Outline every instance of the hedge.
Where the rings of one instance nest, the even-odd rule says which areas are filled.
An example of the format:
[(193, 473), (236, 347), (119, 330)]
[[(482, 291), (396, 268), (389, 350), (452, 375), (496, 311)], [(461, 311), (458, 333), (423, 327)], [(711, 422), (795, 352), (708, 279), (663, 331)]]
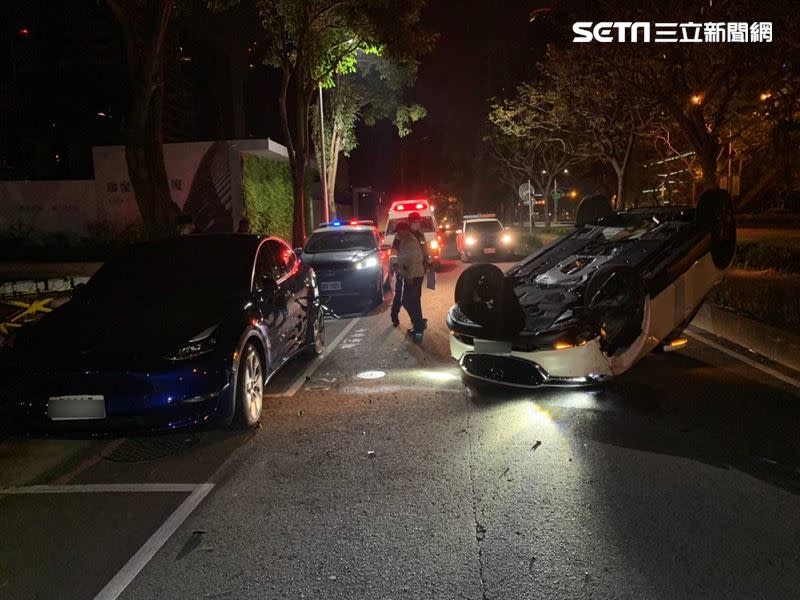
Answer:
[(242, 184), (244, 195), (245, 212), (251, 222), (251, 230), (255, 233), (273, 235), (290, 241), (292, 237), (293, 209), (293, 193), (291, 175), (288, 163), (252, 155), (245, 154), (243, 158), (242, 177)]

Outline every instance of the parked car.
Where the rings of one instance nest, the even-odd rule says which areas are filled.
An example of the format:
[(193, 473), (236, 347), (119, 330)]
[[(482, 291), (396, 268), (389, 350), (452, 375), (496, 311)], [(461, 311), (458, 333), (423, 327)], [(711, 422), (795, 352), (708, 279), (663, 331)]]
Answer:
[(279, 238), (240, 234), (210, 234), (133, 244), (103, 265), (84, 287), (78, 287), (70, 301), (21, 331), (3, 357), (0, 385), (0, 415), (17, 428), (57, 431), (90, 431), (166, 430), (214, 422), (252, 428), (259, 420), (265, 384), (291, 356), (304, 350), (315, 356), (324, 350), (324, 319), (313, 271)]
[(528, 257), (504, 273), (492, 264), (473, 265), (463, 272), (456, 285), (455, 302), (447, 317), (451, 352), (468, 379), (520, 387), (535, 387), (541, 385), (592, 385), (622, 374), (652, 350), (671, 350), (687, 343), (680, 336), (732, 262), (735, 251), (736, 232), (730, 196), (720, 190), (704, 193), (696, 207), (658, 207), (611, 212), (607, 198), (588, 198), (578, 209), (577, 229)]
[(382, 247), (381, 237), (372, 221), (354, 221), (336, 221), (323, 224), (310, 235), (302, 254), (302, 261), (314, 269), (318, 282), (320, 293), (324, 298), (343, 298), (354, 304), (354, 310), (357, 310), (356, 303), (363, 298), (368, 298), (375, 304), (382, 303), (391, 272), (389, 250)]

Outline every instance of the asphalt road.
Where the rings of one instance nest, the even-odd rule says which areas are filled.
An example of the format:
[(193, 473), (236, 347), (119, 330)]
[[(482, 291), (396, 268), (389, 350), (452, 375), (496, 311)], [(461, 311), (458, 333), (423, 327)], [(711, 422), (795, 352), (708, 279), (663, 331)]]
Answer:
[(367, 315), (331, 322), (327, 339), (337, 345), (322, 362), (293, 364), (268, 387), (261, 429), (246, 433), (215, 431), (119, 440), (35, 440), (12, 438), (0, 444), (0, 486), (15, 486), (16, 494), (0, 495), (0, 598), (93, 598), (160, 598), (477, 599), (588, 598), (795, 598), (800, 585), (800, 391), (693, 338), (684, 351), (649, 357), (610, 385), (594, 390), (546, 390), (520, 394), (466, 390), (448, 353), (448, 335), (443, 321), (461, 265), (447, 262), (436, 292), (426, 291), (422, 302), (431, 326), (419, 346), (406, 337), (407, 318), (397, 330), (389, 324), (388, 302)]

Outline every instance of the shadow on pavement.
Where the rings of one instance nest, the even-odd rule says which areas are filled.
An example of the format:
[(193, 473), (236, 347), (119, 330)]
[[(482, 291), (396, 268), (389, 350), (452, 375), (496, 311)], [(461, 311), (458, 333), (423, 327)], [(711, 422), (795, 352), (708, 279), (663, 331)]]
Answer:
[(472, 404), (485, 409), (509, 401), (528, 400), (547, 410), (553, 419), (579, 437), (625, 448), (689, 458), (722, 468), (732, 467), (794, 493), (800, 493), (800, 405), (797, 396), (789, 391), (748, 377), (730, 368), (720, 368), (686, 355), (676, 354), (648, 356), (630, 371), (604, 385), (591, 388), (545, 388), (526, 390), (465, 381)]

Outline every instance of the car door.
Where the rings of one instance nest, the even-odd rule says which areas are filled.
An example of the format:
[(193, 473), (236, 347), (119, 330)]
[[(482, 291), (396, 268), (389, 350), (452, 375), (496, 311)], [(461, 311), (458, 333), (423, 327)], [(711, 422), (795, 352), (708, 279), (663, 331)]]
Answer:
[(274, 253), (268, 239), (260, 245), (255, 264), (253, 283), (254, 291), (258, 289), (259, 283), (265, 275), (274, 279), (278, 285), (278, 289), (272, 296), (261, 295), (258, 306), (263, 321), (267, 328), (271, 352), (272, 368), (276, 368), (286, 353), (287, 341), (289, 334), (290, 321), (287, 307), (284, 301), (284, 293), (281, 289), (278, 277), (280, 272), (275, 262)]
[(305, 278), (300, 271), (300, 265), (297, 257), (291, 247), (279, 239), (268, 239), (266, 243), (270, 250), (275, 268), (275, 278), (283, 297), (286, 313), (285, 352), (291, 353), (302, 345), (307, 315), (307, 305), (309, 300), (308, 289)]

